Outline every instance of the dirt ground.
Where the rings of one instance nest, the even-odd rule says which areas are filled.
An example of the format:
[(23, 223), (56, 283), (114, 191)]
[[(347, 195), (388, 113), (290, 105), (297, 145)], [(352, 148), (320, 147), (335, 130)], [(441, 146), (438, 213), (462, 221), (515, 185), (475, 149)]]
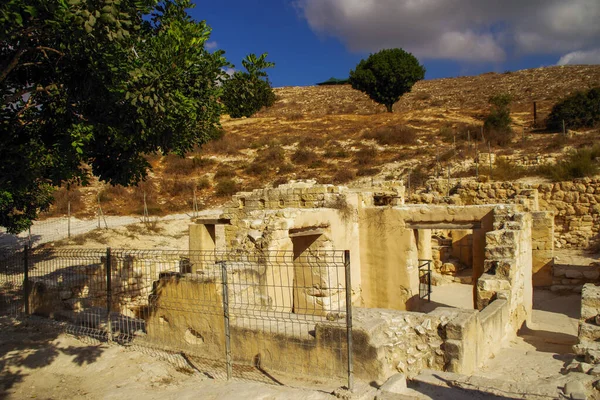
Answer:
[(81, 341), (50, 327), (46, 324), (34, 323), (21, 323), (12, 319), (1, 318), (0, 326), (0, 399), (170, 399), (240, 399), (244, 398), (261, 399), (310, 399), (314, 400), (334, 398), (327, 392), (235, 380), (229, 381), (211, 379), (198, 372), (193, 372), (139, 351), (130, 350), (125, 347), (94, 342), (89, 340)]

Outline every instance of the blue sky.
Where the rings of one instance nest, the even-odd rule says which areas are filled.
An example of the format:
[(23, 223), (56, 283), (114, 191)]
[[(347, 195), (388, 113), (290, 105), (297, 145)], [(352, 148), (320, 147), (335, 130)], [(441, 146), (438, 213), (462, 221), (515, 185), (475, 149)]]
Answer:
[(269, 53), (269, 59), (277, 64), (268, 72), (274, 87), (312, 85), (331, 77), (346, 78), (350, 70), (362, 59), (382, 48), (401, 47), (415, 54), (427, 70), (426, 79), (472, 75), (490, 71), (499, 72), (560, 64), (600, 64), (600, 0), (506, 0), (502, 1), (458, 0), (232, 0), (225, 2), (195, 0), (196, 7), (189, 12), (196, 20), (205, 20), (213, 29), (209, 45), (225, 50), (229, 61), (241, 69), (241, 59), (249, 53)]

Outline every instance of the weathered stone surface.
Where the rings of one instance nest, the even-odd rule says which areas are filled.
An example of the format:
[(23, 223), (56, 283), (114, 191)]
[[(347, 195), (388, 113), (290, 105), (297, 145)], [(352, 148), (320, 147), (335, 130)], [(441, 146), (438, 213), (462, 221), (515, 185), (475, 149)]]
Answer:
[(404, 374), (398, 373), (389, 378), (379, 389), (380, 392), (385, 393), (401, 394), (405, 392), (407, 388), (406, 377)]

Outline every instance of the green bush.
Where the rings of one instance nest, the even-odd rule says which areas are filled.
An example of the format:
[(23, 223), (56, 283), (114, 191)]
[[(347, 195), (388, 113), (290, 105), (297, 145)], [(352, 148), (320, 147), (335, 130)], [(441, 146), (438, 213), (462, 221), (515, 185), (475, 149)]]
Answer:
[(539, 172), (554, 181), (565, 181), (580, 178), (593, 176), (597, 174), (600, 170), (597, 159), (600, 157), (600, 144), (595, 146), (578, 149), (571, 152), (562, 160), (552, 165), (546, 165), (539, 168)]
[(276, 98), (264, 69), (274, 67), (274, 63), (266, 61), (267, 54), (265, 53), (258, 57), (253, 54), (249, 55), (241, 62), (248, 72), (237, 71), (228, 79), (224, 82), (221, 100), (230, 116), (233, 118), (250, 117), (264, 107), (270, 107), (275, 102)]
[(562, 131), (562, 124), (564, 119), (566, 128), (570, 128), (575, 129), (587, 127), (595, 127), (600, 121), (600, 87), (596, 87), (585, 92), (578, 92), (566, 98), (553, 106), (551, 112), (546, 121), (546, 125), (548, 129), (556, 131)]
[(510, 109), (509, 107), (512, 100), (511, 96), (506, 93), (491, 96), (489, 102), (491, 106), (491, 110), (484, 122), (484, 130), (486, 133), (486, 140), (495, 145), (504, 146), (510, 143), (514, 135), (511, 127), (512, 119), (510, 116)]

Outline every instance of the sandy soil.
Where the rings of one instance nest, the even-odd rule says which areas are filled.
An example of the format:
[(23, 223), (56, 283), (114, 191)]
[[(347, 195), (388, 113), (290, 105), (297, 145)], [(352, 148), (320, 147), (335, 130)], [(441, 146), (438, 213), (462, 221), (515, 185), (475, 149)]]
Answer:
[(45, 324), (23, 323), (2, 317), (0, 324), (0, 399), (22, 399), (26, 398), (47, 399), (204, 399), (310, 399), (314, 400), (332, 398), (330, 394), (320, 391), (233, 380), (229, 382), (211, 379), (200, 373), (179, 367), (138, 351), (129, 350), (122, 346), (80, 341), (73, 337), (62, 334)]

